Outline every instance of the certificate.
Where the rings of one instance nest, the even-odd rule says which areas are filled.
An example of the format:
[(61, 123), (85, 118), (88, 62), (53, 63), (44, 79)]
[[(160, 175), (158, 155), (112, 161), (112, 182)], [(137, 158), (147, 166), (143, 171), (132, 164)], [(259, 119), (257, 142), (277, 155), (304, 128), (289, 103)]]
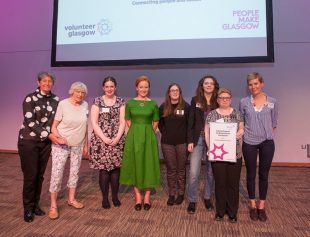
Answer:
[(212, 122), (211, 121), (209, 125), (210, 129), (210, 138), (209, 157), (209, 161), (217, 161), (236, 162), (236, 141), (237, 123)]

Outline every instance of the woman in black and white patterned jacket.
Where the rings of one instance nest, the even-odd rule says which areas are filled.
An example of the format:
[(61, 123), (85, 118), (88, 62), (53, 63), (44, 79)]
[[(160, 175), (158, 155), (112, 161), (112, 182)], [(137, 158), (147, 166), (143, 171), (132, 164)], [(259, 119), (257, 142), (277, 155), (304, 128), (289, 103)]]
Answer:
[(51, 92), (55, 79), (53, 75), (47, 72), (42, 72), (38, 74), (37, 82), (38, 87), (34, 92), (27, 95), (23, 102), (23, 123), (19, 132), (18, 145), (18, 150), (21, 161), (21, 165), (24, 180), (23, 187), (24, 220), (27, 222), (32, 222), (34, 218), (34, 214), (40, 216), (46, 213), (39, 208), (39, 203), (44, 174), (51, 151), (51, 142), (56, 143), (58, 142), (58, 138), (53, 134), (51, 134), (51, 127), (59, 100), (58, 97)]

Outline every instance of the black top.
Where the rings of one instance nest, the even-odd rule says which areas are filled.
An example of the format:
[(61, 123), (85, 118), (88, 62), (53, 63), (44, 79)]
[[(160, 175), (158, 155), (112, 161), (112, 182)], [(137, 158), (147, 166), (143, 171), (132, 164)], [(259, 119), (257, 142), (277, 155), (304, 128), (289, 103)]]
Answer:
[(188, 123), (188, 143), (193, 143), (195, 147), (196, 146), (199, 138), (203, 131), (204, 131), (205, 119), (205, 112), (209, 112), (212, 110), (216, 109), (216, 107), (210, 107), (210, 111), (203, 111), (201, 107), (197, 102), (196, 104), (196, 97), (192, 97), (190, 108), (189, 118)]
[(47, 95), (42, 94), (38, 88), (36, 91), (26, 96), (23, 102), (23, 114), (24, 118), (22, 126), (19, 132), (19, 140), (23, 140), (23, 139), (27, 140), (40, 141), (49, 141), (48, 136), (51, 131), (51, 127), (56, 111), (58, 104), (59, 98), (51, 93)]
[[(178, 110), (177, 109), (176, 114), (172, 114), (166, 117), (163, 117), (164, 107), (164, 103), (160, 106), (159, 110), (160, 116), (159, 125), (158, 127), (162, 135), (161, 138), (161, 143), (171, 145), (175, 145), (187, 143), (187, 129), (188, 125), (189, 109), (190, 108), (189, 104), (185, 102), (185, 106), (184, 110)], [(176, 105), (172, 105), (174, 110), (177, 106), (177, 104), (175, 104)]]

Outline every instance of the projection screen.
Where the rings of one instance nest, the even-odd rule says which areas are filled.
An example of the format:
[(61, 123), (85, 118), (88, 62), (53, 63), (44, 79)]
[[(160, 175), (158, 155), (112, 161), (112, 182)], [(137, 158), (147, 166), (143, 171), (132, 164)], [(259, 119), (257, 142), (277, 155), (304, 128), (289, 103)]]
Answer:
[(134, 0), (54, 0), (53, 31), (51, 63), (54, 66), (137, 65), (174, 64), (236, 63), (274, 62), (273, 42), (272, 1), (266, 0)]

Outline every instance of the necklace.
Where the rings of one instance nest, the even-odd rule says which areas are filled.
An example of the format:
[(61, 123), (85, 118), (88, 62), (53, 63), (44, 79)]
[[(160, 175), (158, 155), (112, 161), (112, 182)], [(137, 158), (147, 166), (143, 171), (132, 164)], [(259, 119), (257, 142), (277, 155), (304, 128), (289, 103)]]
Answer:
[(146, 102), (146, 101), (150, 101), (146, 98), (142, 98), (142, 99), (136, 97), (135, 100), (138, 101), (140, 107), (144, 107)]

